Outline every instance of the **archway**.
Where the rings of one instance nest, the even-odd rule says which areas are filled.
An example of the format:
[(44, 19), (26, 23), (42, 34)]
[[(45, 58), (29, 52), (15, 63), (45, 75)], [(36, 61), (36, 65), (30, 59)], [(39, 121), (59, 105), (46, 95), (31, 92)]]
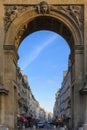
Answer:
[[(19, 57), (18, 62), (18, 66), (23, 70), (23, 74), (25, 74), (27, 75), (30, 87), (35, 97), (39, 102), (42, 107), (49, 112), (51, 111), (53, 114), (53, 108), (55, 100), (55, 94), (61, 86), (61, 84), (63, 76), (63, 71), (68, 69), (68, 67), (67, 65), (70, 52), (69, 46), (68, 45), (66, 41), (59, 35), (58, 34), (51, 31), (43, 30), (39, 31), (37, 31), (31, 34), (24, 39), (20, 45), (18, 49), (18, 53)], [(62, 52), (64, 53), (61, 53)]]
[[(29, 34), (36, 31), (44, 29), (53, 31), (59, 34), (63, 37), (65, 38), (69, 45), (71, 50), (71, 54), (72, 74), (71, 72), (72, 80), (72, 123), (73, 129), (77, 129), (79, 123), (82, 119), (83, 112), (81, 107), (82, 105), (80, 101), (82, 98), (79, 93), (79, 91), (83, 85), (84, 77), (84, 66), (83, 68), (84, 59), (83, 36), (83, 31), (82, 29), (83, 25), (81, 19), (82, 18), (83, 6), (68, 5), (66, 6), (51, 6), (49, 5), (45, 2), (41, 2), (39, 5), (35, 6), (27, 7), (29, 6), (20, 7), (23, 8), (22, 12), (20, 12), (20, 8), (19, 6), (11, 6), (11, 11), (15, 12), (14, 13), (10, 15), (11, 22), (10, 23), (6, 22), (6, 33), (4, 47), (4, 68), (3, 81), (3, 85), (7, 88), (5, 89), (9, 89), (10, 94), (8, 94), (7, 99), (6, 97), (8, 110), (4, 109), (3, 111), (5, 112), (5, 117), (1, 119), (2, 124), (7, 123), (10, 128), (14, 127), (14, 119), (16, 111), (15, 104), (15, 97), (11, 98), (14, 93), (14, 88), (16, 88), (16, 71), (18, 55), (17, 54), (17, 50), (22, 40), (23, 39)], [(8, 117), (11, 117), (11, 124), (9, 124), (8, 119)], [(9, 103), (10, 101), (13, 107), (10, 107), (9, 108)], [(12, 109), (12, 108), (14, 108), (14, 113)], [(7, 10), (8, 6), (6, 6)], [(77, 12), (79, 11), (80, 13)]]

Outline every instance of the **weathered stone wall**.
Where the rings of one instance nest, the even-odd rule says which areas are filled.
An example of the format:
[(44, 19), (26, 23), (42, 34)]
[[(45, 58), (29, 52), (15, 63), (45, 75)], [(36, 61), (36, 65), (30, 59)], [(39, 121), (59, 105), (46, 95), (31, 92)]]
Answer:
[[(15, 125), (14, 120), (16, 111), (15, 108), (15, 95), (14, 97), (16, 91), (14, 89), (13, 81), (16, 81), (16, 70), (17, 54), (17, 50), (15, 50), (14, 45), (14, 38), (16, 35), (20, 36), (19, 34), (15, 34), (18, 32), (15, 32), (16, 30), (20, 32), (21, 29), (23, 30), (23, 28), (20, 28), (18, 27), (26, 27), (20, 22), (24, 20), (24, 15), (22, 16), (20, 16), (20, 18), (14, 21), (11, 25), (9, 31), (8, 30), (6, 33), (5, 24), (5, 20), (4, 22), (5, 16), (5, 6), (8, 5), (28, 5), (30, 6), (40, 4), (38, 3), (43, 2), (40, 0), (0, 0), (0, 85), (1, 85), (10, 91), (8, 95), (1, 95), (0, 93), (0, 102), (1, 100), (0, 107), (0, 123), (10, 128), (10, 130), (14, 129)], [(74, 66), (75, 66), (74, 70), (75, 70), (74, 74), (75, 78), (75, 82), (73, 83), (74, 89), (74, 94), (73, 99), (74, 97), (73, 111), (74, 123), (73, 130), (76, 130), (80, 121), (80, 118), (82, 121), (82, 113), (84, 116), (83, 123), (87, 124), (87, 97), (81, 96), (80, 97), (79, 90), (84, 83), (83, 79), (85, 79), (87, 74), (87, 0), (46, 0), (47, 3), (51, 5), (73, 5), (71, 4), (79, 5), (83, 5), (84, 7), (84, 23), (83, 21), (84, 27), (83, 26), (84, 34), (84, 48), (83, 50), (83, 46), (76, 46), (76, 48), (74, 52), (74, 57), (75, 61)], [(33, 19), (35, 14), (36, 17), (37, 15), (36, 13), (33, 9), (32, 13), (27, 12), (26, 14), (25, 12), (26, 21), (29, 22), (28, 19), (28, 13), (30, 17), (31, 18), (33, 14)], [(71, 26), (74, 28), (72, 25), (68, 25), (68, 19), (65, 20), (67, 21), (62, 21), (71, 29)], [(75, 41), (76, 42), (80, 41), (80, 38), (77, 31), (76, 36), (77, 37)], [(51, 11), (52, 15), (51, 13), (50, 16), (56, 15), (54, 14), (56, 13)], [(4, 50), (3, 47), (4, 43), (6, 45), (12, 45), (10, 46), (5, 46)], [(7, 33), (8, 32), (9, 32), (8, 38), (7, 36)], [(75, 30), (71, 32), (74, 33)], [(6, 41), (6, 36), (7, 38), (8, 39)], [(55, 17), (57, 18), (57, 14)], [(76, 45), (77, 43), (73, 43)], [(86, 129), (87, 127), (83, 127)], [(49, 14), (46, 15), (49, 16)], [(13, 30), (14, 28), (15, 30), (15, 31)], [(78, 43), (78, 44), (82, 44), (80, 43)], [(87, 81), (85, 81), (86, 82), (87, 84)], [(84, 75), (83, 73), (84, 71)], [(83, 105), (83, 109), (82, 107)]]
[(4, 19), (3, 21), (4, 14), (4, 10), (3, 5), (0, 4), (0, 10), (3, 10), (1, 11), (0, 12), (0, 82), (3, 83), (3, 77), (2, 79), (3, 75), (3, 46), (5, 37), (4, 26)]
[[(52, 4), (85, 4), (87, 1), (85, 0), (61, 0), (63, 1), (59, 0), (46, 0), (47, 3)], [(3, 2), (1, 3), (8, 4), (37, 4), (41, 2), (41, 0), (31, 0), (33, 1), (29, 0), (24, 0), (26, 1), (22, 0), (17, 0), (19, 1), (15, 0), (11, 1), (13, 0), (0, 0)]]
[(84, 8), (85, 6), (84, 10), (85, 8), (84, 13), (84, 42), (85, 52), (85, 56), (84, 59), (85, 57), (84, 62), (85, 60), (84, 69), (85, 75), (87, 75), (87, 2), (86, 0), (85, 4)]

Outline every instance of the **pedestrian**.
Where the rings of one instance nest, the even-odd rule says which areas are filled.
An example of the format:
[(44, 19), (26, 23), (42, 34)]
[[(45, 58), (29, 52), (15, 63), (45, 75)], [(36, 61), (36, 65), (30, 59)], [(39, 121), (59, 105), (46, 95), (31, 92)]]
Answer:
[(36, 128), (35, 124), (34, 126), (33, 124), (33, 129), (35, 130)]
[(56, 128), (55, 124), (53, 128), (56, 129)]
[(23, 123), (23, 130), (25, 130), (25, 125)]

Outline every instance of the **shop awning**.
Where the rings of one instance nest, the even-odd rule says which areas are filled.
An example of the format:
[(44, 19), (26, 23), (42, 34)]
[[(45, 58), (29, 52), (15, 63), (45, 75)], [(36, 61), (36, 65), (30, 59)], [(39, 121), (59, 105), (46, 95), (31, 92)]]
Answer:
[(28, 122), (28, 120), (23, 114), (19, 114), (18, 117), (20, 117), (24, 122)]

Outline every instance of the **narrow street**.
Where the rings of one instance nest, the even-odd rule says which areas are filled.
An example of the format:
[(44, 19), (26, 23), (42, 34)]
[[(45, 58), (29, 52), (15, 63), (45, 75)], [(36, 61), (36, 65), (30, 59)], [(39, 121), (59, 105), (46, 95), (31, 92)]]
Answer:
[(57, 127), (54, 125), (49, 125), (49, 128), (48, 126), (41, 128), (42, 127), (36, 128), (35, 126), (26, 128), (22, 130), (70, 130), (65, 126), (61, 127)]
[(36, 129), (32, 128), (27, 128), (24, 130), (69, 130), (67, 129), (62, 127), (60, 128), (34, 128)]

